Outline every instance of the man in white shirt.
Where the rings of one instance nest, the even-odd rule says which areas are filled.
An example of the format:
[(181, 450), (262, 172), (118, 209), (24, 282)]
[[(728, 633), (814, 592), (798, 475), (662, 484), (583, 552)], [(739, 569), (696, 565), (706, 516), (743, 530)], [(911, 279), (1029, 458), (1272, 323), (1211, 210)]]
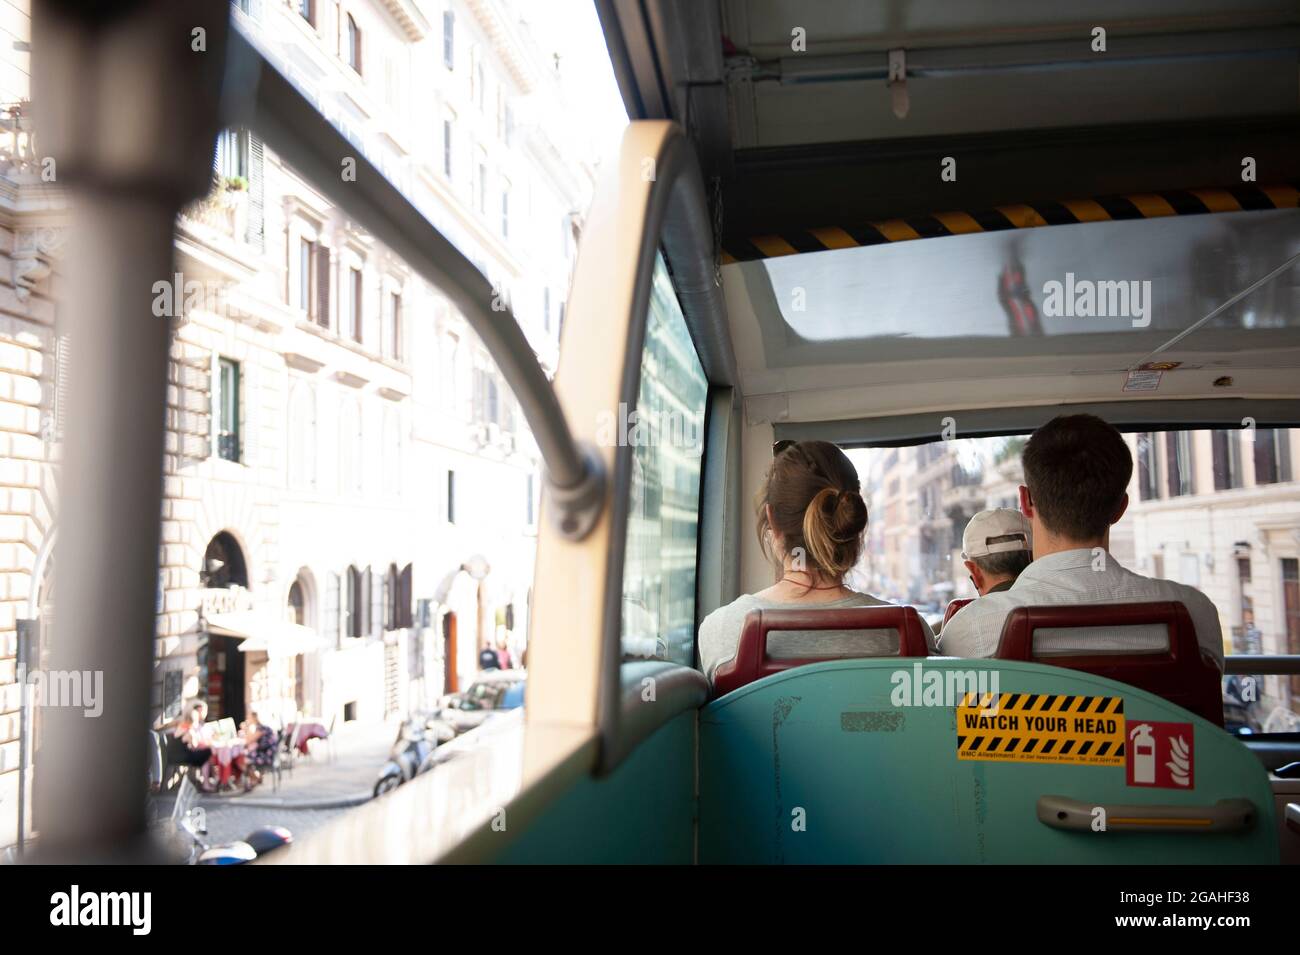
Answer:
[[(979, 598), (954, 615), (939, 635), (939, 653), (950, 656), (994, 657), (1004, 623), (1013, 608), (1025, 606), (1101, 604), (1179, 601), (1187, 607), (1204, 657), (1223, 670), (1222, 634), (1216, 606), (1199, 590), (1175, 582), (1145, 577), (1121, 567), (1109, 552), (1109, 528), (1123, 516), (1128, 503), (1126, 489), (1132, 473), (1132, 456), (1118, 431), (1094, 415), (1059, 416), (1033, 433), (1022, 454), (1026, 485), (1020, 488), (1021, 510), (1031, 523), (1034, 559), (1008, 590)], [(1168, 641), (1163, 627), (1124, 627), (1038, 633), (1034, 652), (1047, 654), (1092, 649), (1139, 651), (1164, 648)]]

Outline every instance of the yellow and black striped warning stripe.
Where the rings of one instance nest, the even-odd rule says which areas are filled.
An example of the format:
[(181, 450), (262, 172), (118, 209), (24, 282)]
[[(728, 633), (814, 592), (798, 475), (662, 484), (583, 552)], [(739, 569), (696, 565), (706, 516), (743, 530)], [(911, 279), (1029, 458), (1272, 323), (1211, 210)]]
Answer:
[(722, 264), (803, 253), (947, 236), (1058, 225), (1227, 212), (1300, 208), (1300, 189), (1295, 185), (1245, 186), (1111, 196), (1003, 206), (976, 212), (957, 211), (854, 225), (836, 225), (807, 229), (795, 229), (725, 241), (722, 253)]
[(957, 755), (960, 760), (1012, 761), (1098, 765), (1123, 765), (1125, 756), (1125, 726), (1123, 697), (1106, 697), (1005, 693), (998, 696), (995, 708), (993, 694), (968, 693), (956, 709)]

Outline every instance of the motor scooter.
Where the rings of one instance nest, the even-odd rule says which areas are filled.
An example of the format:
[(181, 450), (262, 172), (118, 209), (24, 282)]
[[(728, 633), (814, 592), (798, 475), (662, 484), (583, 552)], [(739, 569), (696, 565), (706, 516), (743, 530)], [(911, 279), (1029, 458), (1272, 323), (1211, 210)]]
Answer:
[(423, 721), (411, 719), (403, 723), (391, 750), (389, 759), (381, 769), (372, 794), (377, 797), (389, 792), (430, 767), (430, 758), (437, 746), (437, 738), (428, 730)]
[(215, 845), (206, 842), (207, 831), (205, 810), (195, 805), (199, 792), (187, 774), (179, 786), (175, 805), (168, 821), (165, 839), (170, 842), (177, 860), (192, 865), (227, 865), (248, 863), (276, 849), (292, 844), (293, 834), (285, 827), (271, 825), (260, 827), (247, 835), (243, 840)]

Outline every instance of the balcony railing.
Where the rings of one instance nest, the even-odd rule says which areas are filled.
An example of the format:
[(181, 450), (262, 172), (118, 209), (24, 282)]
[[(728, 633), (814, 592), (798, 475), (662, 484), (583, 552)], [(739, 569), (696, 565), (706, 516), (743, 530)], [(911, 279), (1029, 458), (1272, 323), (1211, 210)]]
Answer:
[(232, 432), (222, 432), (218, 434), (217, 445), (219, 458), (236, 463), (240, 461), (240, 442), (238, 433)]

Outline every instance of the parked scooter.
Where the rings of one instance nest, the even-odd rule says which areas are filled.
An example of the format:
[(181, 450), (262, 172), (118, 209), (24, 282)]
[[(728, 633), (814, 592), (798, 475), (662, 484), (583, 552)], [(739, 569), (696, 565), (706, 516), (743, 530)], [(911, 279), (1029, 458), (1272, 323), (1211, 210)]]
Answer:
[(198, 791), (187, 775), (180, 784), (174, 809), (169, 819), (169, 828), (174, 837), (178, 860), (191, 865), (224, 865), (248, 863), (276, 849), (292, 844), (293, 836), (287, 828), (279, 826), (263, 826), (248, 834), (245, 839), (225, 844), (213, 845), (206, 841), (207, 830), (204, 809), (195, 806)]
[(437, 746), (437, 739), (426, 727), (423, 721), (414, 719), (403, 722), (390, 753), (390, 758), (381, 769), (373, 791), (375, 798), (391, 791), (427, 769), (431, 764), (430, 759)]

